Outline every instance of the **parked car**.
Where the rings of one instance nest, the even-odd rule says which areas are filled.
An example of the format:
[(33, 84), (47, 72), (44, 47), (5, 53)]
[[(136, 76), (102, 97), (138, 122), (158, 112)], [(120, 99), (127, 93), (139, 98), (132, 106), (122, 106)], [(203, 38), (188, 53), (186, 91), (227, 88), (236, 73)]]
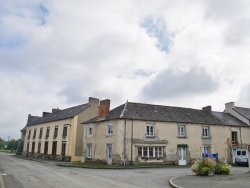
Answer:
[(237, 149), (236, 152), (235, 159), (235, 163), (239, 165), (246, 166), (248, 166), (248, 151), (245, 149)]

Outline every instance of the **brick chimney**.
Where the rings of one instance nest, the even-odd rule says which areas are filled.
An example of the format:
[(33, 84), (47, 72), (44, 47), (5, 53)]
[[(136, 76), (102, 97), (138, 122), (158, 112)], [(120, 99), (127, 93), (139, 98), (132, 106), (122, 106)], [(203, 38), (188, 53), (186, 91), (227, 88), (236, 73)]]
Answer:
[(212, 107), (210, 106), (206, 106), (201, 109), (210, 113), (212, 112)]
[(108, 99), (100, 101), (99, 110), (98, 118), (101, 119), (105, 118), (109, 115), (110, 105), (110, 101), (111, 100)]

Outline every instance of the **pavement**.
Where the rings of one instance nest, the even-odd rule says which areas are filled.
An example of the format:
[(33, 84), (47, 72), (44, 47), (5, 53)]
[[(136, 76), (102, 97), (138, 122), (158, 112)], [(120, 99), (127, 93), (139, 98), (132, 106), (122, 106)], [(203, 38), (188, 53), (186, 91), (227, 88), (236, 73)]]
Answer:
[(1, 172), (0, 173), (0, 188), (4, 188), (5, 187), (4, 184)]
[(250, 186), (250, 172), (246, 172), (242, 173), (234, 173), (227, 175), (219, 175), (207, 176), (189, 175), (181, 176), (172, 178), (169, 182), (170, 186), (174, 188), (224, 188), (238, 188), (236, 187), (243, 188), (249, 188)]

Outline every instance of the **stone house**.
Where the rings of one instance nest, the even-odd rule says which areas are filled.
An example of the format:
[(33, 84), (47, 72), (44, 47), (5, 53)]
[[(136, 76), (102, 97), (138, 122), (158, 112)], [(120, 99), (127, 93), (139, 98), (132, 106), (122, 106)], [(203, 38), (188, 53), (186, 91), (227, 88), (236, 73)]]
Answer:
[[(90, 120), (83, 122), (84, 126), (83, 143), (83, 155), (82, 162), (89, 161), (103, 161), (108, 164), (112, 164), (116, 163), (120, 164), (137, 163), (172, 163), (182, 165), (188, 164), (193, 160), (201, 157), (203, 153), (207, 154), (218, 153), (219, 158), (231, 162), (233, 161), (232, 157), (231, 148), (235, 143), (239, 143), (243, 144), (250, 143), (250, 126), (245, 122), (235, 117), (229, 113), (217, 112), (212, 111), (211, 106), (204, 107), (202, 110), (187, 108), (158, 105), (140, 103), (126, 102), (110, 111), (110, 100), (100, 101), (99, 112), (98, 116)], [(237, 139), (233, 136), (237, 133)]]
[(24, 144), (23, 145), (23, 155), (37, 155), (45, 157), (51, 157), (66, 156), (69, 160), (74, 161), (80, 161), (82, 156), (83, 144), (83, 130), (84, 126), (80, 123), (87, 120), (97, 116), (98, 114), (99, 99), (94, 98), (90, 97), (88, 103), (61, 110), (57, 108), (58, 109), (52, 109), (52, 112), (43, 112), (42, 117), (29, 115), (25, 128), (21, 130)]

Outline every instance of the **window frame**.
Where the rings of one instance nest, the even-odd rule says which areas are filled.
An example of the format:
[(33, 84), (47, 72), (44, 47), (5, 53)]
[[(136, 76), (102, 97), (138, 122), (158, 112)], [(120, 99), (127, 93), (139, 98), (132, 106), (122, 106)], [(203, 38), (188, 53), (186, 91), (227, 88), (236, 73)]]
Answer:
[(154, 137), (155, 135), (155, 127), (153, 123), (147, 123), (146, 126), (146, 137)]
[[(186, 138), (186, 125), (178, 125), (177, 129), (177, 133), (179, 138)], [(180, 131), (182, 127), (182, 129), (184, 130)], [(183, 134), (180, 134), (181, 133)]]
[(231, 134), (231, 144), (234, 145), (238, 145), (238, 132), (236, 131), (232, 131)]
[(113, 128), (114, 128), (113, 123), (108, 123), (107, 126), (107, 135), (113, 135), (113, 131), (114, 133)]
[[(93, 125), (88, 125), (87, 128), (87, 135), (88, 137), (92, 137), (93, 135)], [(90, 132), (90, 130), (91, 130), (91, 131)]]
[(163, 158), (163, 156), (164, 146), (139, 146), (141, 147), (137, 147), (137, 153), (138, 157), (144, 158), (159, 159)]
[(54, 139), (57, 138), (58, 134), (58, 125), (56, 125), (54, 129), (54, 133), (53, 137)]
[[(202, 129), (202, 138), (207, 139), (211, 138), (210, 137), (210, 131), (209, 126), (203, 126)], [(205, 132), (205, 130), (206, 130), (206, 131)]]

